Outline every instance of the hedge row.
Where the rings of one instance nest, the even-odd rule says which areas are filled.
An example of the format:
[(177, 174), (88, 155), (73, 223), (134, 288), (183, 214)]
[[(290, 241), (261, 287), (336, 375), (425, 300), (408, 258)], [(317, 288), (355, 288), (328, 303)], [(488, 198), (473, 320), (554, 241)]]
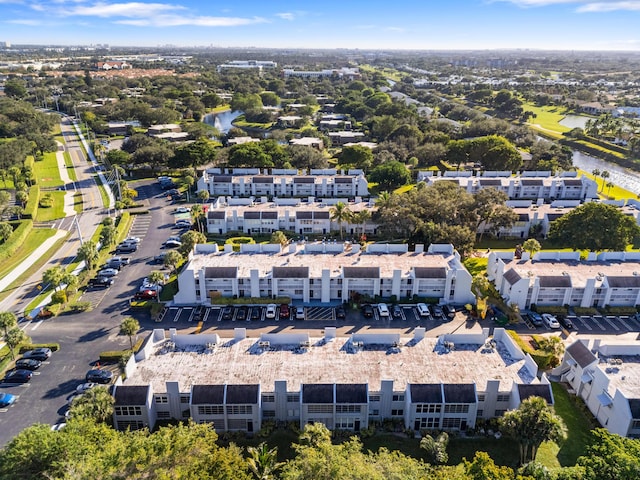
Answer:
[(39, 201), (40, 190), (39, 186), (35, 185), (28, 188), (28, 199), (23, 212), (23, 217), (27, 219), (32, 219), (32, 220), (36, 218)]
[(25, 220), (20, 222), (18, 226), (4, 243), (0, 247), (0, 261), (9, 258), (14, 255), (20, 246), (23, 245), (26, 239), (33, 227), (33, 221), (29, 220)]
[(19, 351), (21, 354), (27, 351), (38, 348), (48, 348), (52, 350), (52, 352), (56, 352), (56, 351), (60, 350), (60, 345), (57, 343), (46, 343), (44, 344), (24, 344), (20, 346)]

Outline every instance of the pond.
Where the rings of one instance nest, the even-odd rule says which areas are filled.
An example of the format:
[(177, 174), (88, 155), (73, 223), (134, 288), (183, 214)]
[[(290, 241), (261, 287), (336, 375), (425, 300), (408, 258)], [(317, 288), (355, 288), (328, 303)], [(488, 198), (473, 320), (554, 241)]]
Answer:
[(225, 110), (221, 112), (208, 114), (204, 116), (203, 122), (213, 126), (217, 128), (220, 133), (225, 134), (233, 127), (232, 122), (239, 116), (244, 112), (238, 111)]
[(590, 118), (590, 117), (574, 115), (566, 115), (559, 123), (559, 124), (569, 128), (580, 128), (584, 129), (586, 123)]

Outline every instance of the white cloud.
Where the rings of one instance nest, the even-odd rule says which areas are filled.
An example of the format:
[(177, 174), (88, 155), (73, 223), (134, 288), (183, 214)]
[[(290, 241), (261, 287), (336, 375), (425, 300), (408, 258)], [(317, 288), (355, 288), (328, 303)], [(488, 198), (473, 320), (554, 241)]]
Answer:
[(7, 23), (30, 26), (39, 26), (43, 25), (43, 22), (39, 21), (40, 20), (26, 19), (16, 19), (12, 20), (8, 20)]
[(291, 21), (295, 19), (295, 14), (291, 12), (286, 12), (282, 13), (277, 13), (276, 16), (282, 19)]
[(608, 12), (621, 10), (628, 11), (640, 11), (640, 1), (615, 1), (613, 2), (590, 2), (583, 5), (578, 8), (577, 11), (582, 12)]
[(247, 18), (229, 17), (191, 16), (169, 15), (156, 15), (145, 18), (141, 18), (128, 20), (116, 20), (114, 23), (126, 25), (139, 26), (162, 27), (185, 26), (216, 27), (227, 27), (240, 26), (268, 22), (264, 19), (259, 17)]
[(404, 28), (400, 27), (385, 27), (384, 31), (389, 31), (393, 32), (404, 33), (406, 30)]
[(112, 3), (112, 4), (101, 2), (90, 5), (79, 5), (69, 8), (61, 10), (60, 14), (67, 16), (91, 16), (104, 17), (143, 17), (152, 16), (174, 11), (186, 10), (184, 6), (159, 3), (146, 3), (138, 2)]

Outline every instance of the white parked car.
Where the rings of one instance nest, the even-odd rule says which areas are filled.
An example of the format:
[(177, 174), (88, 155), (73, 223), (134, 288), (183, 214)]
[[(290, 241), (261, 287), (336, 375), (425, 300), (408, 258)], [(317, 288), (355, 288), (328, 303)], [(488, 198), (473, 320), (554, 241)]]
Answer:
[(93, 383), (84, 383), (77, 386), (76, 391), (78, 393), (83, 393), (93, 388), (99, 384)]
[(141, 241), (142, 240), (138, 237), (128, 237), (122, 242), (125, 243), (134, 243), (139, 244)]
[(555, 316), (552, 315), (547, 313), (543, 313), (542, 316), (543, 321), (548, 328), (555, 329), (559, 329), (560, 325), (558, 321)]
[(98, 271), (97, 275), (100, 277), (110, 277), (118, 275), (119, 271), (118, 269), (110, 268), (106, 268), (99, 271)]
[(389, 317), (390, 313), (387, 305), (383, 303), (379, 303), (377, 307), (378, 309), (378, 313), (380, 317)]
[(267, 304), (265, 316), (268, 319), (274, 319), (276, 316), (276, 312), (277, 306), (274, 304)]
[(176, 248), (181, 246), (183, 244), (179, 241), (173, 240), (166, 240), (163, 245), (168, 248)]
[(190, 211), (191, 210), (187, 207), (179, 207), (175, 209), (175, 213), (189, 213)]

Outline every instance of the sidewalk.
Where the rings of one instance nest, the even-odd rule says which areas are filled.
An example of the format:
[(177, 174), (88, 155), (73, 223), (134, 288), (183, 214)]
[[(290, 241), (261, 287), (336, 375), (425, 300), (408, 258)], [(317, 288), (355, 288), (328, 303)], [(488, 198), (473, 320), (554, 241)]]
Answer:
[[(44, 242), (39, 246), (15, 268), (0, 280), (0, 291), (3, 291), (20, 276), (25, 272), (41, 257), (50, 249), (57, 240), (64, 237), (67, 233), (65, 230), (57, 230), (55, 234)], [(1, 307), (0, 310), (4, 310)]]
[[(56, 157), (58, 165), (58, 168), (62, 182), (66, 191), (64, 198), (64, 213), (65, 217), (74, 216), (76, 213), (74, 206), (74, 197), (76, 190), (75, 182), (73, 182), (69, 176), (64, 157), (64, 146), (58, 142), (58, 146), (63, 148), (63, 150), (58, 149), (56, 153)], [(72, 189), (67, 189), (69, 184)]]

